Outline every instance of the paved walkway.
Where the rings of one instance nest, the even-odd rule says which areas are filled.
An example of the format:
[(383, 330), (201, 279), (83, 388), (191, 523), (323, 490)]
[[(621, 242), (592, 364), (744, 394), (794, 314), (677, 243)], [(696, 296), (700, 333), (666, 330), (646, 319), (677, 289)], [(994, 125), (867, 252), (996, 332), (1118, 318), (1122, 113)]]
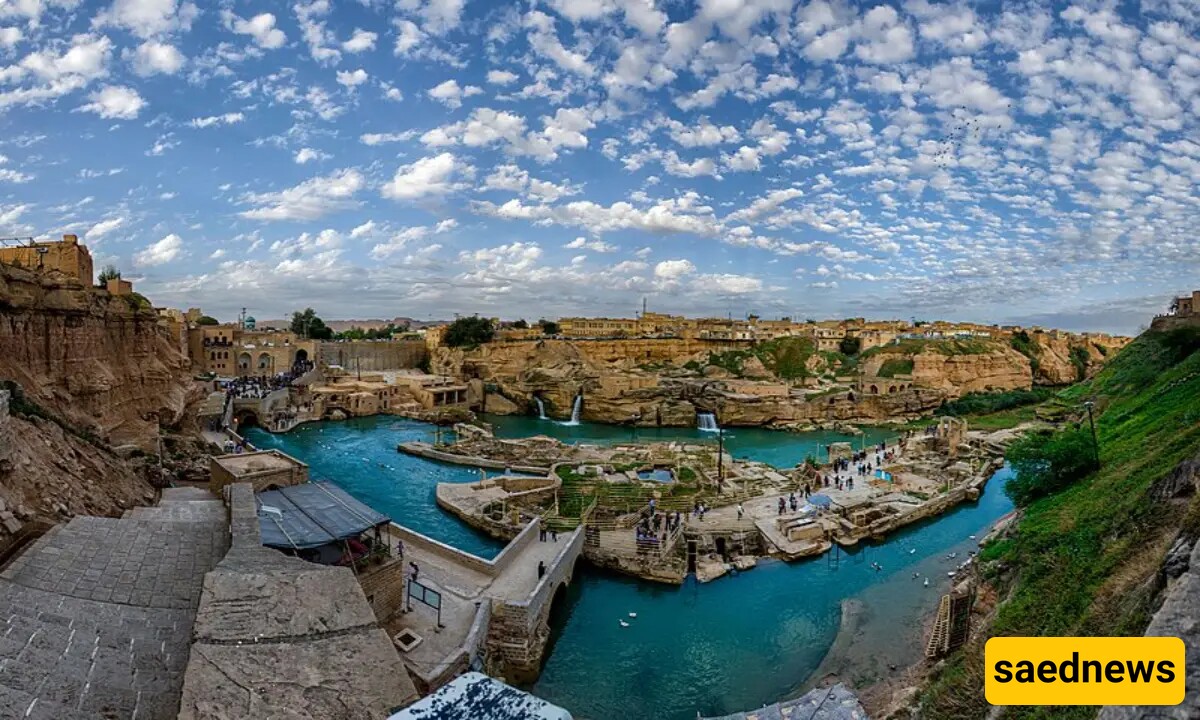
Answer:
[(178, 712), (183, 670), (188, 660), (189, 643), (203, 578), (226, 552), (228, 524), (222, 504), (202, 489), (184, 488), (165, 490), (159, 507), (130, 510), (123, 518), (78, 517), (49, 531), (0, 573), (0, 718), (98, 718), (153, 720), (174, 718)]

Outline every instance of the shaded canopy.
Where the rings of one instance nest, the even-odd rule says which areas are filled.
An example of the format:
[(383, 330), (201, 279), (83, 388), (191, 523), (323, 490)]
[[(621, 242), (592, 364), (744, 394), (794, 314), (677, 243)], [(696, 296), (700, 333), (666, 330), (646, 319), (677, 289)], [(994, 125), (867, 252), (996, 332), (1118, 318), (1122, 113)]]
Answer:
[(390, 518), (374, 510), (352, 497), (339, 487), (327, 482), (311, 482), (257, 493), (259, 521), (263, 545), (281, 549), (308, 549), (355, 537), (376, 526), (390, 522)]

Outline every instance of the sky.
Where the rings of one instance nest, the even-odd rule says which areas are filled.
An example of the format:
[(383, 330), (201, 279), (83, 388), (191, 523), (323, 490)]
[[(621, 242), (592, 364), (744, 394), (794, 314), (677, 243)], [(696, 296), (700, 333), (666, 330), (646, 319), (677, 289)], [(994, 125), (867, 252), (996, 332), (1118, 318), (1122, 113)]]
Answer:
[(1191, 0), (1064, 4), (730, 0), (375, 0), (268, 3), (155, 0), (0, 0), (0, 237), (80, 235), (100, 267), (112, 263), (158, 306), (195, 307), (229, 320), (243, 307), (262, 319), (310, 306), (326, 319), (412, 317), (424, 320), (466, 314), (533, 319), (577, 314), (631, 316), (641, 308), (692, 315), (816, 318), (853, 316), (1036, 323), (1070, 329), (1135, 332), (1174, 295), (1200, 286), (1200, 31), (1200, 4)]

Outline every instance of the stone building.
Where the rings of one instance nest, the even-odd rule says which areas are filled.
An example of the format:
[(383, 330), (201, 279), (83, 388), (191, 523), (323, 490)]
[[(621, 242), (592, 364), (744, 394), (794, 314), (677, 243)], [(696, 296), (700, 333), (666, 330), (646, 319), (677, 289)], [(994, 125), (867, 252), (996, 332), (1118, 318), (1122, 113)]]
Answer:
[(296, 363), (316, 360), (316, 341), (304, 339), (289, 331), (247, 329), (236, 323), (217, 325), (194, 325), (188, 328), (188, 354), (195, 372), (216, 374), (222, 376), (247, 376), (270, 375), (291, 370)]
[(219, 497), (223, 487), (236, 483), (250, 483), (255, 492), (277, 487), (287, 487), (308, 481), (308, 465), (278, 450), (231, 454), (212, 457), (210, 461), (210, 490)]
[(1200, 290), (1195, 290), (1188, 296), (1182, 296), (1174, 299), (1173, 304), (1175, 317), (1190, 317), (1200, 312)]
[(107, 291), (114, 296), (125, 296), (133, 294), (133, 286), (131, 282), (118, 277), (107, 279), (105, 285)]
[(10, 247), (0, 247), (0, 263), (19, 266), (24, 268), (45, 271), (57, 271), (75, 279), (85, 285), (91, 285), (94, 280), (93, 260), (86, 246), (80, 244), (75, 234), (65, 234), (61, 241), (35, 241), (25, 245)]

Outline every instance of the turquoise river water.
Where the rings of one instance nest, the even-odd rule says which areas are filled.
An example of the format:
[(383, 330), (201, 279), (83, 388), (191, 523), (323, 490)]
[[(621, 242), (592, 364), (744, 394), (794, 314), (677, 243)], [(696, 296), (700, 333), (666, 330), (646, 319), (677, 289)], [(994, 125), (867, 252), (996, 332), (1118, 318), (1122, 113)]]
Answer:
[[(980, 535), (1012, 507), (1002, 490), (1009, 471), (1003, 468), (988, 484), (980, 500), (899, 532), (883, 542), (791, 564), (767, 560), (754, 569), (700, 585), (691, 580), (681, 587), (661, 586), (580, 566), (565, 601), (552, 609), (551, 641), (542, 675), (531, 691), (569, 710), (580, 720), (693, 720), (697, 713), (715, 715), (753, 708), (799, 694), (836, 639), (844, 600), (858, 601), (874, 619), (873, 635), (901, 638), (919, 632), (919, 614), (933, 607), (955, 563), (944, 558), (952, 549), (965, 556), (969, 535)], [(478, 471), (404, 456), (394, 450), (398, 441), (433, 438), (433, 426), (383, 416), (301, 426), (285, 436), (250, 429), (247, 437), (258, 447), (280, 449), (308, 463), (312, 479), (330, 479), (395, 521), (484, 558), (494, 556), (502, 545), (476, 532), (436, 507), (433, 494), (437, 482), (468, 482), (478, 478)], [(735, 429), (725, 434), (730, 453), (783, 466), (799, 462), (822, 445), (847, 438), (831, 433), (779, 433), (754, 429)], [(529, 418), (495, 418), (497, 433), (505, 438), (543, 433), (569, 440), (596, 442), (629, 440), (631, 429), (585, 424), (570, 426)], [(637, 439), (713, 439), (713, 434), (689, 429), (637, 430)], [(915, 569), (935, 580), (929, 588), (912, 575)], [(868, 431), (867, 444), (887, 435), (880, 431)]]

